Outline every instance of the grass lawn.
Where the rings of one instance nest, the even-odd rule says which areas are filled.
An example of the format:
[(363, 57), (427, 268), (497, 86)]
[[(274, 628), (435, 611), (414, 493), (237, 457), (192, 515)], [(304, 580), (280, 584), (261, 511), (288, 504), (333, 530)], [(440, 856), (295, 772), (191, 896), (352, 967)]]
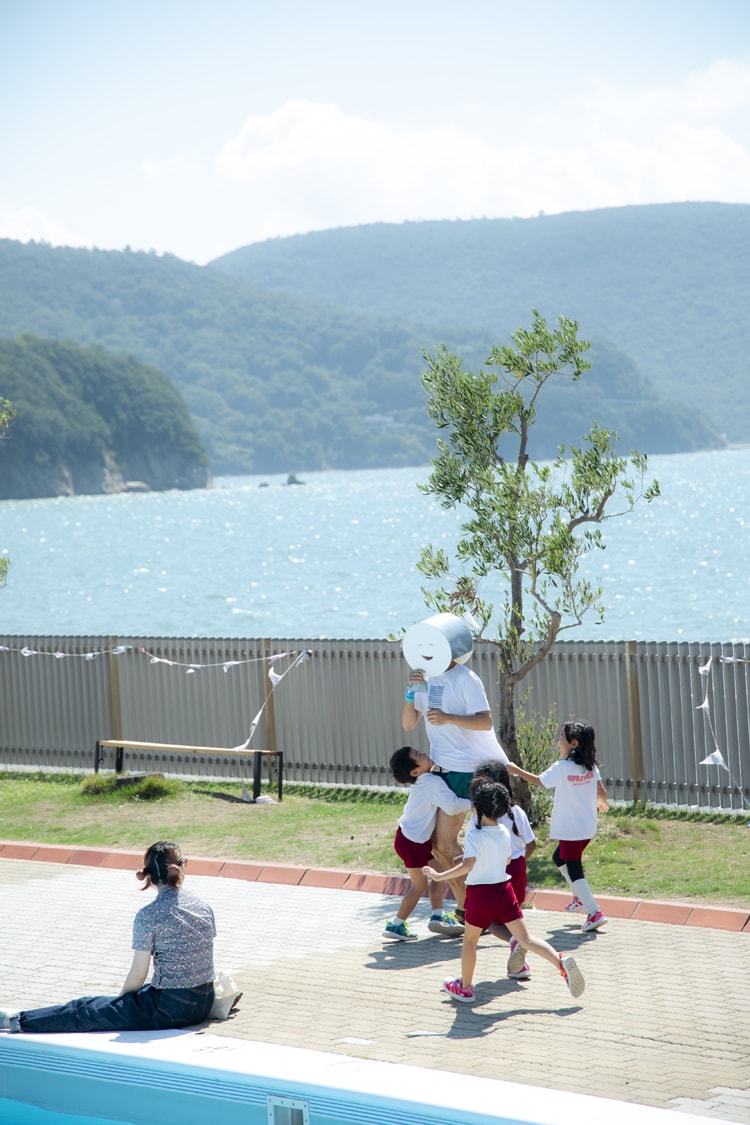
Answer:
[[(111, 789), (114, 779), (99, 774), (99, 782), (78, 776), (0, 773), (0, 839), (143, 850), (157, 838), (174, 838), (187, 854), (400, 874), (402, 867), (391, 846), (395, 827), (407, 793), (402, 789), (379, 792), (286, 786), (282, 803), (252, 805), (242, 801), (239, 784), (149, 779), (144, 784)], [(586, 852), (584, 866), (594, 893), (700, 902), (715, 905), (750, 906), (750, 829), (747, 816), (709, 816), (627, 806), (599, 818), (599, 831)], [(534, 887), (564, 887), (552, 861), (546, 826), (537, 830), (537, 851), (529, 865), (529, 884)], [(101, 784), (105, 792), (86, 792), (90, 784)]]

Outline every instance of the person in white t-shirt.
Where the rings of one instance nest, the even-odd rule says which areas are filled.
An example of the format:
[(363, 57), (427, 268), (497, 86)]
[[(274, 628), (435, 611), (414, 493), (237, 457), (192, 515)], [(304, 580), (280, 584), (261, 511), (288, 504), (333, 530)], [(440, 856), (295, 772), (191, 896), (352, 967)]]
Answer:
[(575, 959), (558, 954), (549, 942), (531, 935), (527, 928), (510, 880), (507, 868), (510, 857), (510, 835), (500, 820), (512, 808), (509, 790), (500, 783), (480, 777), (473, 781), (470, 792), (475, 819), (467, 832), (463, 859), (447, 871), (439, 872), (429, 865), (422, 870), (431, 880), (444, 881), (463, 873), (466, 877), (466, 920), (462, 947), (461, 974), (460, 978), (445, 978), (442, 988), (452, 999), (466, 1003), (474, 1003), (473, 975), (476, 965), (477, 944), (483, 930), (504, 925), (523, 947), (541, 956), (557, 968), (573, 997), (577, 998), (584, 990), (584, 979)]
[[(536, 838), (525, 811), (514, 801), (508, 767), (496, 759), (490, 759), (478, 765), (473, 776), (498, 782), (506, 787), (510, 795), (511, 807), (498, 822), (507, 828), (510, 838), (510, 857), (507, 870), (519, 906), (523, 907), (527, 891), (527, 861), (536, 849)], [(506, 926), (494, 926), (490, 928), (494, 936), (509, 943), (510, 953), (507, 965), (508, 978), (527, 981), (532, 975), (525, 956), (526, 950), (510, 932)], [(474, 823), (473, 816), (469, 824)]]
[(550, 823), (550, 838), (558, 841), (552, 859), (575, 896), (564, 908), (568, 911), (586, 911), (586, 918), (582, 925), (582, 932), (592, 932), (605, 924), (607, 919), (601, 910), (584, 875), (582, 855), (597, 830), (597, 811), (608, 812), (607, 796), (597, 764), (594, 729), (586, 719), (563, 723), (558, 742), (560, 758), (540, 775), (535, 775), (511, 763), (508, 767), (510, 773), (524, 779), (527, 783), (554, 789), (554, 800)]
[[(484, 687), (478, 675), (464, 665), (453, 660), (442, 674), (427, 677), (422, 669), (412, 669), (409, 674), (402, 709), (402, 725), (405, 731), (413, 730), (423, 717), (430, 748), (430, 756), (444, 780), (457, 796), (467, 798), (476, 765), (492, 757), (507, 765), (508, 759), (494, 732), (492, 716)], [(432, 851), (439, 867), (451, 867), (459, 851), (458, 838), (465, 819), (463, 814), (452, 816), (442, 813), (438, 816)], [(456, 896), (458, 918), (464, 906), (461, 880)]]
[[(403, 899), (396, 915), (386, 923), (383, 936), (405, 941), (414, 940), (419, 936), (409, 927), (407, 920), (428, 887), (428, 880), (421, 869), (432, 859), (432, 839), (439, 809), (450, 816), (460, 814), (463, 818), (471, 806), (468, 800), (457, 797), (439, 775), (431, 772), (433, 761), (428, 755), (411, 746), (403, 746), (393, 753), (390, 760), (391, 771), (396, 781), (410, 786), (409, 794), (399, 821), (394, 842), (394, 849), (403, 862), (410, 880), (410, 887)], [(452, 937), (462, 936), (465, 928), (454, 913), (443, 911), (443, 887), (437, 884), (429, 884), (432, 913), (428, 926), (429, 931)]]

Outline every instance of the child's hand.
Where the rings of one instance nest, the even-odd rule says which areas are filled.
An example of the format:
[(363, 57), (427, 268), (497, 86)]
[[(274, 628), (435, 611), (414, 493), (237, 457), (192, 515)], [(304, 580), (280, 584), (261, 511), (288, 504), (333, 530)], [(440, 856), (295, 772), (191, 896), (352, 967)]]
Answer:
[(610, 807), (606, 799), (599, 797), (597, 802), (599, 813), (607, 813)]
[(423, 866), (422, 872), (427, 878), (435, 879), (439, 874), (435, 869), (430, 866)]

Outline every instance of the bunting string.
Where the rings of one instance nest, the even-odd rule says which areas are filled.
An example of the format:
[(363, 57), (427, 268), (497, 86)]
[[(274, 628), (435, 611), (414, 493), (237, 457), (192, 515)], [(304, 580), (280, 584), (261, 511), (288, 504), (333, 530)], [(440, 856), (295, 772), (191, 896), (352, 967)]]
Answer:
[(273, 667), (269, 668), (268, 677), (272, 686), (259, 710), (252, 721), (248, 737), (244, 743), (233, 748), (237, 750), (245, 750), (250, 749), (250, 745), (259, 721), (269, 700), (279, 684), (293, 668), (309, 660), (312, 655), (312, 650), (303, 650), (282, 674), (277, 673)]
[[(233, 750), (248, 750), (267, 703), (279, 685), (291, 670), (309, 660), (313, 650), (285, 651), (262, 656), (203, 663), (178, 661), (159, 656), (145, 647), (119, 645), (83, 653), (33, 649), (27, 646), (20, 648), (0, 644), (0, 653), (16, 653), (25, 658), (50, 657), (57, 660), (78, 659), (93, 661), (103, 656), (121, 656), (129, 652), (147, 659), (151, 665), (159, 664), (183, 669), (188, 676), (210, 669), (222, 667), (224, 674), (241, 665), (264, 663), (269, 664), (268, 677), (271, 685), (260, 708), (252, 721), (247, 739)], [(273, 665), (290, 656), (295, 658), (283, 672), (278, 672)], [(242, 801), (253, 803), (243, 776), (242, 781)], [(259, 796), (258, 802), (273, 802), (271, 797)]]
[[(713, 658), (709, 656), (708, 660), (698, 668), (699, 675), (705, 679), (705, 688), (703, 701), (695, 709), (702, 712), (705, 725), (714, 747), (713, 751), (702, 760), (699, 764), (706, 767), (714, 766), (725, 771), (733, 788), (740, 793), (742, 803), (744, 808), (750, 808), (742, 789), (734, 780), (720, 748), (711, 717), (711, 708), (709, 700), (709, 688)], [(725, 657), (719, 657), (719, 663), (750, 663), (747, 658)]]
[(212, 668), (221, 667), (225, 673), (238, 666), (267, 662), (274, 663), (289, 656), (298, 656), (296, 650), (277, 653), (267, 656), (249, 657), (244, 659), (202, 663), (194, 662), (182, 662), (159, 656), (153, 653), (146, 648), (129, 645), (118, 645), (104, 649), (80, 653), (51, 650), (47, 651), (33, 649), (27, 646), (21, 648), (0, 644), (0, 653), (17, 653), (25, 658), (38, 657), (51, 657), (58, 660), (69, 659), (80, 659), (91, 662), (102, 656), (119, 656), (131, 651), (135, 654), (148, 658), (151, 664), (162, 664), (173, 667), (184, 668), (187, 674), (193, 674)]

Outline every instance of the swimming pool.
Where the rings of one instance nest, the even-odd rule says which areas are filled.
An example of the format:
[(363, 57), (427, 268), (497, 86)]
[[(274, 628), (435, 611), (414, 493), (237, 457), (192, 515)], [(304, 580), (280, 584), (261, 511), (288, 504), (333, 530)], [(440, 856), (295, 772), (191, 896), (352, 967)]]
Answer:
[(693, 1125), (707, 1119), (681, 1113), (487, 1079), (229, 1038), (201, 1032), (159, 1032), (31, 1036), (0, 1035), (0, 1100), (1, 1125), (72, 1125), (80, 1119), (86, 1125), (97, 1125), (102, 1118), (109, 1125), (312, 1125), (559, 1125), (606, 1117), (608, 1125), (631, 1125), (635, 1113), (640, 1125)]

